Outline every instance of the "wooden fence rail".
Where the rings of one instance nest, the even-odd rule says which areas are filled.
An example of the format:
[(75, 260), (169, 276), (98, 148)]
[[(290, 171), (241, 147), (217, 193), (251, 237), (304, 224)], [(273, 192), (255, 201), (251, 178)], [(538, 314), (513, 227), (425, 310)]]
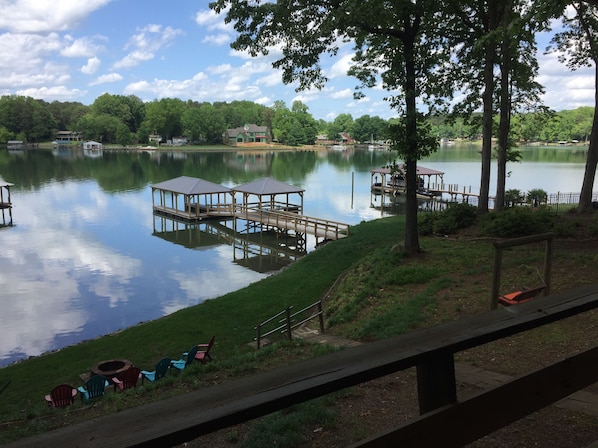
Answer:
[[(267, 337), (274, 334), (285, 334), (290, 341), (292, 338), (292, 330), (316, 318), (319, 319), (320, 332), (324, 332), (324, 325), (322, 303), (320, 300), (292, 314), (290, 313), (294, 306), (290, 306), (254, 327), (256, 334), (255, 341), (258, 349), (261, 348), (262, 340)], [(304, 317), (298, 321), (295, 320), (308, 311), (312, 311), (310, 315)], [(264, 328), (273, 323), (277, 326), (264, 332)]]
[(530, 413), (598, 381), (598, 346), (457, 403), (453, 354), (598, 308), (598, 283), (541, 298), (509, 308), (496, 309), (427, 329), (349, 348), (195, 391), (89, 420), (18, 441), (9, 446), (22, 448), (55, 446), (68, 447), (171, 447), (187, 442), (207, 433), (233, 426), (293, 405), (412, 367), (416, 367), (421, 416), (406, 424), (369, 438), (355, 445), (359, 447), (378, 448), (392, 446), (412, 447), (435, 446), (440, 439), (443, 447), (457, 447), (471, 442)]

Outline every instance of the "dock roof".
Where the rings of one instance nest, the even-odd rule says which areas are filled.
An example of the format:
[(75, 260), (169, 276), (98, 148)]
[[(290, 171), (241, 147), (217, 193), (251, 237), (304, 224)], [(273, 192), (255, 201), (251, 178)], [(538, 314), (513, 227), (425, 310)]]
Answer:
[(301, 193), (305, 191), (303, 188), (293, 186), (284, 183), (272, 178), (261, 178), (261, 179), (237, 186), (232, 191), (258, 195), (270, 195), (294, 193)]
[[(443, 172), (417, 165), (417, 175), (430, 176), (437, 175), (441, 176), (445, 173)], [(391, 174), (391, 169), (388, 167), (381, 168), (371, 169), (371, 173), (387, 174)], [(399, 164), (398, 167), (400, 170), (404, 170), (405, 168), (404, 164)]]
[(152, 189), (159, 189), (187, 195), (196, 195), (216, 193), (226, 193), (231, 192), (230, 188), (203, 179), (186, 176), (181, 176), (176, 178), (175, 178), (152, 185)]

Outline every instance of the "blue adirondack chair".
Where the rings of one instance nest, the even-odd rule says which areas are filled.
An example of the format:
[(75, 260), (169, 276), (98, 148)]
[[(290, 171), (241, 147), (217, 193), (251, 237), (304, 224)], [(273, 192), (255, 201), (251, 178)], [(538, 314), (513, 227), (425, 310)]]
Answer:
[(99, 375), (94, 375), (86, 382), (85, 386), (81, 386), (77, 388), (81, 395), (81, 400), (86, 404), (90, 404), (93, 399), (104, 397), (105, 389), (109, 386), (109, 382), (103, 376)]
[(165, 357), (158, 362), (156, 366), (154, 371), (147, 371), (143, 370), (141, 371), (142, 377), (142, 386), (145, 379), (150, 380), (148, 381), (152, 382), (156, 381), (165, 376), (170, 366), (171, 362), (170, 358)]
[(189, 351), (184, 353), (182, 358), (178, 360), (171, 360), (171, 368), (175, 368), (179, 371), (183, 370), (193, 362), (196, 354), (198, 350), (198, 346), (193, 346)]

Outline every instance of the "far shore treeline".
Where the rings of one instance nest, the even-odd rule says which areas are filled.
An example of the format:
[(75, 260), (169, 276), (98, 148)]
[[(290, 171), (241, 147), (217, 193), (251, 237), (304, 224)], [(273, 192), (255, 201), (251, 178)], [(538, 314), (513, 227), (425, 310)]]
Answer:
[[(122, 145), (147, 144), (151, 135), (156, 134), (166, 141), (175, 137), (186, 136), (191, 144), (221, 144), (226, 130), (252, 124), (269, 127), (274, 141), (293, 146), (314, 144), (320, 135), (331, 141), (339, 141), (341, 133), (347, 133), (356, 142), (380, 142), (388, 139), (387, 128), (394, 121), (367, 115), (356, 118), (346, 113), (339, 114), (333, 121), (317, 120), (310, 114), (307, 106), (296, 100), (289, 109), (283, 101), (277, 101), (270, 107), (247, 101), (207, 103), (168, 98), (146, 102), (135, 96), (114, 95), (105, 93), (88, 106), (78, 102), (48, 102), (24, 96), (0, 96), (0, 145), (12, 140), (34, 143), (54, 141), (57, 131), (77, 131), (83, 139)], [(513, 115), (511, 127), (511, 141), (532, 142), (587, 141), (591, 132), (594, 107), (581, 107), (576, 109), (550, 113), (529, 113)], [(469, 120), (444, 116), (428, 117), (434, 135), (438, 138), (478, 140), (481, 133), (481, 116), (475, 116)]]

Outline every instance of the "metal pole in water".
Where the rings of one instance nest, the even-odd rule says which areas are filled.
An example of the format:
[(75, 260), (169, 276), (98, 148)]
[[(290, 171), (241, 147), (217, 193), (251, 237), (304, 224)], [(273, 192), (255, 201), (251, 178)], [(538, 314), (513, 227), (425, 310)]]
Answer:
[(351, 200), (351, 209), (353, 209), (354, 190), (354, 172), (352, 172), (352, 183)]

